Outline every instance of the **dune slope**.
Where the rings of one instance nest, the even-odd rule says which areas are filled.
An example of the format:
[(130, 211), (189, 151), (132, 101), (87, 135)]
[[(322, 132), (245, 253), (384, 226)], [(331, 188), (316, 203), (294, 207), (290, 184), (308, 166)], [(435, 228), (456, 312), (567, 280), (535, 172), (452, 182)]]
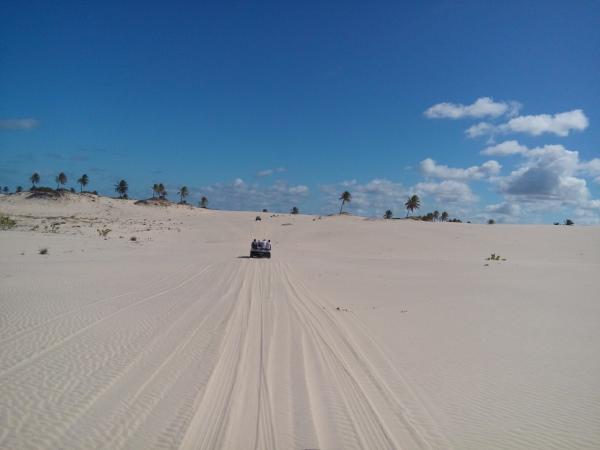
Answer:
[[(12, 196), (0, 201), (0, 211), (18, 219), (17, 229), (1, 232), (0, 351), (0, 448), (323, 448), (593, 448), (600, 440), (600, 359), (598, 353), (600, 234), (597, 228), (494, 226), (373, 221), (349, 217), (321, 218), (263, 214), (263, 221), (254, 222), (255, 214), (201, 210), (183, 206), (151, 207), (100, 198), (34, 202)], [(273, 260), (246, 259), (251, 237), (270, 237), (274, 245)], [(508, 260), (492, 263), (484, 260), (492, 252), (499, 252)], [(95, 231), (103, 226), (112, 229), (105, 240)], [(58, 231), (43, 227), (61, 221)], [(37, 254), (41, 247), (49, 248), (48, 255)]]

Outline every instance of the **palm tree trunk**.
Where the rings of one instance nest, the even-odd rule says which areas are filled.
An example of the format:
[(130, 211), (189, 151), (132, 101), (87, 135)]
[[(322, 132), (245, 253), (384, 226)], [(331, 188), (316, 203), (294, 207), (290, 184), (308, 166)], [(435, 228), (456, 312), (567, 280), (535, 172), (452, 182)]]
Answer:
[(339, 214), (341, 215), (342, 211), (345, 201), (346, 200), (342, 200), (342, 201)]

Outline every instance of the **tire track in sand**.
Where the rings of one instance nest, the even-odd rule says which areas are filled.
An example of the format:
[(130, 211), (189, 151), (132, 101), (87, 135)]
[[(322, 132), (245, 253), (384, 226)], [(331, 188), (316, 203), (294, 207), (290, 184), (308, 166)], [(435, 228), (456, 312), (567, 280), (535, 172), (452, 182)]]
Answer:
[[(297, 447), (299, 441), (310, 444), (310, 448), (428, 449), (451, 448), (419, 401), (407, 387), (396, 389), (405, 381), (397, 379), (399, 374), (392, 370), (380, 372), (381, 361), (372, 362), (361, 345), (365, 342), (371, 351), (373, 344), (356, 329), (347, 330), (332, 307), (305, 287), (287, 264), (274, 261), (245, 261), (246, 268), (234, 310), (225, 328), (219, 355), (205, 390), (198, 399), (181, 445), (185, 449), (240, 448), (269, 449)], [(282, 379), (277, 359), (289, 361), (292, 378)], [(306, 390), (294, 388), (291, 379), (305, 379)], [(282, 406), (273, 402), (273, 396), (285, 399)], [(291, 322), (286, 326), (277, 322), (286, 319)], [(294, 330), (295, 335), (287, 334), (287, 328)], [(300, 408), (293, 407), (296, 402), (302, 404)], [(304, 394), (309, 398), (297, 398)], [(286, 359), (287, 352), (293, 355)]]

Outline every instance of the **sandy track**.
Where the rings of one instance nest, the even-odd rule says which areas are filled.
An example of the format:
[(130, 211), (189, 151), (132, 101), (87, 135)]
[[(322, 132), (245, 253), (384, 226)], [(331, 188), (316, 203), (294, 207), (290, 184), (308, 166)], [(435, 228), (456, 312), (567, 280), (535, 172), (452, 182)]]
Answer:
[(289, 264), (277, 261), (239, 259), (201, 267), (185, 266), (137, 290), (93, 301), (84, 306), (65, 311), (30, 327), (4, 331), (0, 345), (0, 386), (2, 419), (1, 448), (255, 448), (445, 448), (449, 447), (421, 402), (349, 312), (338, 311), (301, 283)]

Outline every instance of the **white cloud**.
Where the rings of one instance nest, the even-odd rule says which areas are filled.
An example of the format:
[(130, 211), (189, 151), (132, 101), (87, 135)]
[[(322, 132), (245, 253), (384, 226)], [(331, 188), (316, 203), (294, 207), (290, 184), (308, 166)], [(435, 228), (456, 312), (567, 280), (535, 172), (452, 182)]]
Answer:
[(596, 183), (600, 183), (600, 158), (595, 158), (589, 161), (580, 163), (578, 168), (578, 172), (593, 177)]
[(468, 128), (465, 132), (471, 138), (498, 133), (508, 134), (509, 133), (523, 133), (536, 136), (546, 133), (550, 133), (563, 137), (568, 136), (571, 131), (581, 131), (586, 129), (590, 122), (581, 109), (554, 114), (529, 115), (514, 117), (504, 124), (496, 125), (486, 122), (481, 122)]
[(519, 215), (521, 211), (520, 205), (516, 203), (506, 202), (501, 202), (503, 203), (489, 205), (485, 207), (485, 211), (493, 215), (499, 215), (508, 217), (513, 218)]
[(559, 204), (580, 204), (588, 201), (590, 194), (585, 179), (579, 178), (575, 176), (580, 165), (578, 152), (565, 149), (562, 145), (547, 145), (542, 147), (535, 148), (526, 153), (524, 162), (515, 170), (505, 177), (500, 177), (496, 179), (501, 192), (513, 197), (518, 200), (530, 202), (537, 201), (547, 201)]
[(546, 133), (551, 133), (560, 136), (567, 136), (571, 130), (576, 130), (580, 131), (586, 129), (589, 124), (589, 122), (582, 110), (579, 109), (566, 112), (558, 113), (553, 115), (547, 114), (520, 116), (510, 119), (507, 123), (500, 126), (500, 129), (504, 132), (518, 132), (525, 133), (536, 136)]
[(475, 203), (479, 198), (474, 194), (466, 183), (452, 180), (447, 180), (439, 183), (425, 182), (416, 184), (414, 188), (419, 195), (434, 197), (435, 201), (441, 204), (452, 203)]
[(501, 166), (498, 162), (493, 160), (487, 161), (480, 166), (474, 166), (467, 168), (453, 168), (443, 165), (438, 165), (432, 158), (428, 158), (420, 162), (420, 169), (422, 174), (426, 177), (433, 177), (452, 180), (477, 180), (498, 174), (500, 172)]
[(298, 186), (293, 186), (289, 187), (289, 193), (292, 194), (306, 194), (309, 192), (309, 188), (307, 186), (303, 185), (296, 185)]
[(525, 154), (529, 151), (527, 147), (518, 143), (518, 141), (514, 140), (509, 140), (493, 146), (489, 146), (480, 152), (481, 154), (489, 156), (495, 155), (500, 156), (504, 156), (518, 154)]
[(479, 118), (484, 117), (498, 117), (504, 115), (511, 116), (517, 113), (521, 106), (518, 102), (495, 102), (491, 97), (483, 97), (478, 99), (470, 105), (457, 104), (444, 102), (432, 106), (425, 111), (425, 116), (429, 118), (442, 118), (457, 119), (467, 117)]
[(281, 173), (286, 172), (286, 168), (284, 167), (277, 167), (279, 168), (260, 170), (262, 171), (257, 172), (256, 176), (259, 177), (265, 177), (270, 176), (276, 173)]
[(255, 183), (251, 184), (244, 182), (240, 177), (229, 183), (217, 183), (194, 190), (194, 194), (199, 196), (206, 195), (210, 202), (211, 207), (224, 209), (239, 210), (248, 210), (259, 211), (264, 208), (276, 211), (288, 211), (294, 206), (298, 206), (310, 193), (310, 189), (304, 185), (289, 185), (283, 181), (279, 181), (267, 186), (263, 186)]
[(35, 119), (29, 118), (22, 118), (18, 119), (0, 119), (0, 130), (30, 130), (37, 127), (39, 125), (39, 121)]
[(469, 138), (473, 138), (494, 133), (496, 127), (492, 124), (485, 122), (481, 122), (468, 128), (465, 132)]
[(344, 190), (348, 190), (352, 195), (352, 199), (347, 208), (358, 215), (381, 216), (388, 208), (395, 212), (400, 211), (404, 209), (403, 204), (408, 193), (405, 187), (400, 183), (396, 183), (386, 179), (374, 179), (365, 184), (361, 184), (354, 180), (345, 181), (331, 185), (325, 185), (321, 186), (321, 191), (326, 195), (328, 200), (324, 212), (333, 212), (340, 208), (339, 197)]

